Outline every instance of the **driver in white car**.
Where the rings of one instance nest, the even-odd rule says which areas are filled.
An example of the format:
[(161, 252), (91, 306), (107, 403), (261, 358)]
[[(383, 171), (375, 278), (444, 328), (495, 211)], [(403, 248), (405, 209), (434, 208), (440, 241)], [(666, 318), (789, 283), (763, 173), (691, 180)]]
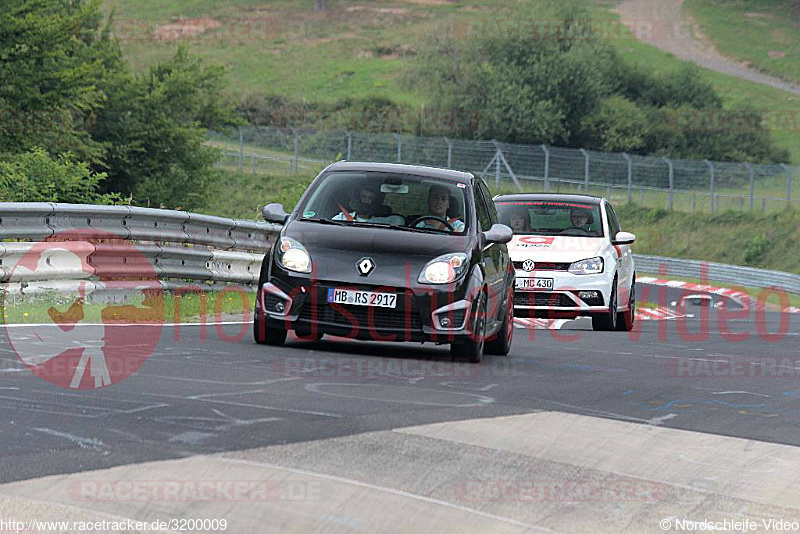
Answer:
[[(434, 185), (429, 189), (428, 204), (430, 215), (426, 216), (415, 226), (419, 228), (430, 228), (449, 231), (459, 232), (463, 232), (465, 228), (465, 224), (458, 216), (452, 217), (448, 217), (448, 211), (450, 207), (450, 193), (447, 187), (438, 185)], [(447, 221), (448, 226), (440, 221)]]
[(592, 221), (591, 215), (586, 210), (580, 209), (573, 209), (570, 213), (570, 218), (572, 229), (579, 229), (590, 233), (591, 229), (589, 227)]

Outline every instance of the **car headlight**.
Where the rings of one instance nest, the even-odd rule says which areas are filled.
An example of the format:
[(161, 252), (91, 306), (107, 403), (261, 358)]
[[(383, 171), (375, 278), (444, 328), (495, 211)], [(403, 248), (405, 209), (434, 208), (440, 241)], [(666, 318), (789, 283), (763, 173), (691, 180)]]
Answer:
[(467, 254), (461, 253), (453, 253), (440, 256), (430, 261), (421, 272), (418, 280), (420, 283), (437, 284), (444, 284), (453, 282), (459, 279), (466, 271), (468, 264), (468, 258)]
[(588, 274), (598, 274), (603, 272), (604, 266), (604, 260), (600, 257), (587, 259), (572, 263), (569, 268), (568, 271), (573, 274), (583, 275)]
[(278, 258), (279, 264), (288, 270), (303, 273), (311, 273), (311, 258), (304, 246), (292, 238), (284, 237), (280, 239), (278, 250)]

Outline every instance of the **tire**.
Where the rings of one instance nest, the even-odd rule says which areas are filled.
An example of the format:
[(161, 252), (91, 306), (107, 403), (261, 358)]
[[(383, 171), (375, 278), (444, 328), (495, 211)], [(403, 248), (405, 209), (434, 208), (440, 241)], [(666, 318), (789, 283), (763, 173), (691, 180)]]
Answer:
[(635, 309), (636, 305), (635, 294), (635, 277), (631, 285), (628, 307), (627, 311), (619, 312), (617, 315), (616, 331), (632, 331), (635, 323)]
[(597, 314), (592, 316), (592, 326), (594, 331), (611, 331), (616, 330), (617, 324), (617, 281), (615, 279), (612, 285), (609, 301), (609, 309), (606, 313)]
[(484, 351), (488, 354), (506, 356), (510, 351), (513, 335), (514, 326), (513, 317), (513, 292), (510, 290), (507, 295), (506, 308), (505, 316), (501, 327), (492, 339), (486, 342)]
[(471, 334), (466, 336), (465, 340), (451, 344), (451, 356), (455, 359), (468, 361), (470, 363), (480, 363), (483, 357), (485, 345), (486, 313), (486, 292), (481, 292), (479, 299), (475, 307), (473, 315), (473, 321), (471, 329)]
[(253, 322), (253, 332), (254, 340), (257, 344), (268, 345), (274, 345), (279, 346), (284, 344), (287, 336), (287, 331), (282, 328), (277, 328), (269, 327), (266, 323), (266, 318), (259, 308), (257, 304), (256, 305)]

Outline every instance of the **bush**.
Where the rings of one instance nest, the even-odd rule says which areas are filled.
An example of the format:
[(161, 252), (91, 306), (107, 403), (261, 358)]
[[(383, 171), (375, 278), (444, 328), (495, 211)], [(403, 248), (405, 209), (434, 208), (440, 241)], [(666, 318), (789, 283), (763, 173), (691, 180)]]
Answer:
[(762, 261), (766, 252), (770, 249), (770, 241), (765, 236), (756, 236), (747, 241), (744, 257), (744, 262), (749, 265), (759, 265)]
[(52, 159), (44, 149), (38, 148), (29, 152), (10, 157), (4, 161), (0, 161), (0, 200), (7, 202), (50, 202), (112, 204), (121, 202), (119, 195), (113, 194), (104, 195), (99, 193), (99, 184), (107, 177), (103, 173), (95, 174), (90, 171), (88, 164), (76, 161), (73, 155), (65, 154)]

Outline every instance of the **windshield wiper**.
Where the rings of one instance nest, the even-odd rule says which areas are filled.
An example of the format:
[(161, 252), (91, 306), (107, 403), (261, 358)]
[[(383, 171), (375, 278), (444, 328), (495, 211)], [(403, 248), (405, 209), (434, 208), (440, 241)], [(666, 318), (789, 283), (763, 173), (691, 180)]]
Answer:
[(344, 226), (353, 223), (347, 221), (318, 218), (303, 218), (302, 221), (314, 222), (322, 224), (328, 224), (340, 226)]

